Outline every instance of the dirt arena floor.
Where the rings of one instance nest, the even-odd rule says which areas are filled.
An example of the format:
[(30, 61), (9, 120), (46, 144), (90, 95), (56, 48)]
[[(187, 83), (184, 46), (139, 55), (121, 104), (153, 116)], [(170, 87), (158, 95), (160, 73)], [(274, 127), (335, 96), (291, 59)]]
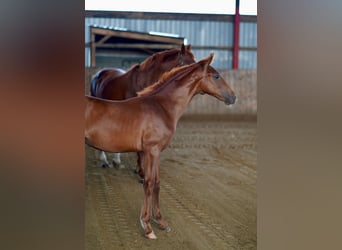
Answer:
[(206, 249), (256, 249), (257, 241), (257, 221), (256, 182), (257, 178), (256, 163), (257, 156), (256, 147), (256, 121), (232, 121), (228, 118), (216, 117), (191, 118), (185, 117), (180, 120), (176, 132), (170, 145), (161, 155), (161, 180), (160, 203), (162, 214), (171, 227), (171, 232), (162, 231), (152, 224), (158, 240), (147, 240), (144, 236), (138, 220), (143, 200), (143, 188), (133, 170), (136, 165), (136, 153), (122, 153), (122, 162), (126, 168), (101, 168), (95, 158), (95, 150), (86, 145), (86, 195), (85, 200), (86, 216), (85, 223), (86, 229), (85, 242), (87, 250), (132, 249), (188, 249)]

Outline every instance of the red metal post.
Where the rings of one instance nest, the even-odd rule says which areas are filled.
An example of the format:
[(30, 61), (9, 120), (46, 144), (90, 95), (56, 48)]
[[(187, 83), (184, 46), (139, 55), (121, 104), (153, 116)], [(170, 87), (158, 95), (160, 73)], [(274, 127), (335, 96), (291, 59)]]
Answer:
[(234, 20), (234, 25), (233, 50), (233, 69), (238, 69), (239, 55), (239, 38), (240, 24), (240, 20), (239, 7), (240, 1), (238, 0), (236, 0), (236, 4)]

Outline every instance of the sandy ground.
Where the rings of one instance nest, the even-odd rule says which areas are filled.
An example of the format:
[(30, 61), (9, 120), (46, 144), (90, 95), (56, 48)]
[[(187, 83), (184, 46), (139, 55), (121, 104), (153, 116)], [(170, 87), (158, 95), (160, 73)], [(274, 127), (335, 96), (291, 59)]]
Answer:
[(143, 188), (133, 170), (136, 165), (136, 153), (131, 153), (122, 154), (124, 169), (99, 167), (98, 162), (95, 157), (95, 150), (86, 145), (86, 205), (86, 249), (90, 250), (113, 249), (207, 249), (256, 249), (257, 241), (256, 233), (257, 229), (256, 184), (257, 177), (256, 166), (256, 122), (229, 121), (229, 119), (215, 119), (211, 118), (181, 119), (170, 145), (161, 155), (161, 185), (160, 198), (161, 212), (169, 224), (172, 230), (168, 233), (153, 226), (158, 240), (148, 240), (144, 237), (138, 219), (143, 200)]

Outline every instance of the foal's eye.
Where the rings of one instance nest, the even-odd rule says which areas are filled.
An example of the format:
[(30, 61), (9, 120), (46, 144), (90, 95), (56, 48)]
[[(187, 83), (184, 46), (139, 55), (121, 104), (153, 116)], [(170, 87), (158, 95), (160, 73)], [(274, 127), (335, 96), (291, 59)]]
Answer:
[(214, 77), (216, 80), (220, 78), (220, 76), (217, 72), (217, 74), (214, 74)]

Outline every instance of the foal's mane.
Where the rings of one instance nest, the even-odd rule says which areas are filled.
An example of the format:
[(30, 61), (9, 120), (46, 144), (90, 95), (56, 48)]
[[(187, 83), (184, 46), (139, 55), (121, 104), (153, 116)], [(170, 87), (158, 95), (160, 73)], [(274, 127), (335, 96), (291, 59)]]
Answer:
[(144, 96), (160, 90), (167, 85), (172, 82), (176, 80), (178, 80), (182, 78), (193, 70), (201, 64), (198, 63), (194, 63), (192, 64), (180, 67), (173, 68), (173, 69), (163, 74), (158, 81), (138, 92), (137, 91), (137, 96)]

